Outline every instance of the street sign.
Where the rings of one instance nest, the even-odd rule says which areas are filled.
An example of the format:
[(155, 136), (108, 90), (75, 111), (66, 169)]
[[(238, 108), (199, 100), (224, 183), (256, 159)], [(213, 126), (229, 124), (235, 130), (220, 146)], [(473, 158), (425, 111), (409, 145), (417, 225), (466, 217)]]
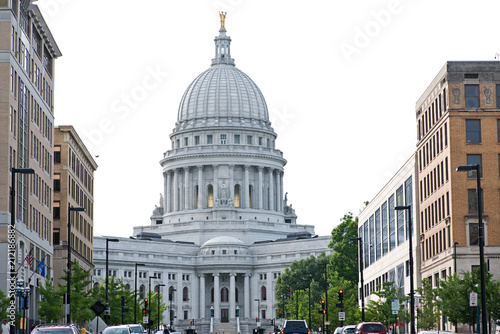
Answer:
[(98, 317), (102, 312), (104, 312), (106, 308), (104, 304), (103, 304), (99, 301), (96, 302), (90, 307), (94, 312)]
[(345, 321), (345, 312), (338, 312), (339, 317), (339, 321)]
[(391, 302), (391, 308), (393, 312), (395, 311), (399, 311), (400, 308), (399, 299), (392, 299)]
[(144, 316), (143, 318), (143, 322), (144, 324), (149, 323), (149, 317), (148, 316)]
[(325, 321), (325, 326), (329, 326), (330, 325), (330, 321)]
[(469, 305), (471, 306), (475, 306), (479, 305), (477, 303), (478, 294), (475, 292), (471, 292), (469, 298)]

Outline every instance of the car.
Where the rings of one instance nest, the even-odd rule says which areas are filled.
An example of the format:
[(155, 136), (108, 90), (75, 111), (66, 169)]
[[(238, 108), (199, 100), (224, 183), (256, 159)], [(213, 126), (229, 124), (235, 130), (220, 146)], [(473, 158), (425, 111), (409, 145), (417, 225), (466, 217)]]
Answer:
[(134, 334), (133, 330), (132, 329), (129, 325), (120, 325), (116, 326), (109, 326), (102, 331), (102, 334)]
[(343, 327), (338, 327), (334, 330), (333, 334), (341, 334), (342, 332)]
[(430, 331), (424, 330), (422, 331), (418, 331), (417, 334), (454, 334), (454, 332), (446, 331)]
[(341, 334), (354, 334), (356, 326), (357, 325), (347, 325), (342, 328)]
[(386, 328), (382, 323), (378, 322), (363, 322), (357, 324), (355, 329), (354, 334), (372, 334), (376, 333), (383, 334), (387, 334), (387, 332)]
[(132, 330), (134, 333), (139, 334), (143, 334), (147, 332), (147, 330), (141, 325), (143, 324), (128, 324), (128, 325)]
[(285, 320), (283, 327), (281, 331), (281, 334), (311, 334), (310, 330), (308, 329), (307, 324), (305, 320)]
[(72, 324), (68, 325), (62, 324), (61, 325), (55, 324), (52, 324), (48, 325), (39, 325), (34, 328), (31, 332), (31, 333), (36, 334), (80, 334), (79, 330), (76, 326)]

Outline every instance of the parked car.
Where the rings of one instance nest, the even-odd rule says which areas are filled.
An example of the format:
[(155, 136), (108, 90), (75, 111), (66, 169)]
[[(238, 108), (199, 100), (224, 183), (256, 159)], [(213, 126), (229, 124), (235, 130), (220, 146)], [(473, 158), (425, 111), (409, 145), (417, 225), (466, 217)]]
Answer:
[(58, 325), (52, 324), (54, 325), (39, 325), (35, 327), (31, 333), (34, 334), (80, 334), (80, 332), (76, 326), (71, 324), (69, 325)]
[(356, 325), (347, 325), (343, 327), (342, 328), (341, 334), (354, 334), (356, 327)]
[(376, 333), (381, 334), (387, 334), (387, 332), (386, 328), (382, 323), (378, 322), (363, 322), (357, 324), (355, 329), (354, 334), (372, 334)]
[(307, 324), (305, 320), (285, 320), (283, 327), (281, 331), (281, 334), (311, 334), (310, 330), (308, 329)]
[(133, 330), (132, 329), (129, 325), (120, 325), (118, 326), (110, 326), (106, 328), (102, 331), (102, 334), (134, 334)]
[(130, 327), (134, 333), (139, 334), (143, 334), (147, 332), (147, 330), (141, 325), (143, 324), (129, 324)]
[(341, 334), (342, 332), (343, 327), (338, 327), (334, 330), (333, 334)]

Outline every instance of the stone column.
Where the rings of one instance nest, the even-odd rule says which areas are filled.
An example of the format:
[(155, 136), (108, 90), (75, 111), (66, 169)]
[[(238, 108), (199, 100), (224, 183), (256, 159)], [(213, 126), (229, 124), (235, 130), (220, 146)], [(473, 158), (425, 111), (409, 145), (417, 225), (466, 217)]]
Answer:
[(215, 201), (220, 198), (219, 197), (218, 193), (219, 187), (218, 169), (218, 165), (213, 165), (214, 173), (214, 180), (213, 189), (214, 203), (214, 207), (215, 205)]
[(280, 171), (278, 175), (279, 175), (279, 183), (280, 187), (279, 198), (279, 211), (282, 212), (284, 211), (283, 198), (284, 198), (283, 183), (283, 171)]
[(188, 210), (190, 209), (189, 200), (189, 193), (190, 195), (189, 186), (189, 167), (184, 167), (184, 210)]
[(245, 273), (244, 276), (244, 317), (246, 318), (250, 318), (250, 278), (251, 274)]
[(172, 211), (171, 204), (171, 192), (172, 184), (171, 186), (172, 181), (171, 179), (171, 175), (170, 171), (167, 171), (166, 174), (166, 183), (165, 198), (166, 204), (165, 208), (166, 212), (170, 212)]
[(250, 166), (248, 165), (246, 165), (244, 166), (245, 170), (245, 174), (244, 189), (243, 191), (245, 195), (244, 198), (244, 202), (242, 206), (240, 207), (245, 208), (249, 208), (250, 193), (249, 192), (249, 170)]
[(199, 288), (200, 294), (199, 292), (200, 297), (199, 302), (199, 318), (203, 320), (206, 316), (205, 312), (206, 308), (206, 303), (205, 299), (206, 293), (206, 288), (205, 275), (200, 273), (199, 278)]
[(182, 272), (178, 272), (177, 271), (176, 276), (177, 280), (177, 285), (176, 304), (174, 308), (175, 310), (175, 314), (176, 318), (174, 318), (174, 323), (178, 324), (178, 321), (182, 319), (183, 313), (182, 315), (183, 295)]
[(274, 201), (275, 196), (274, 195), (274, 170), (270, 168), (269, 171), (269, 210), (273, 211), (275, 210)]
[[(230, 198), (233, 202), (233, 207), (234, 205), (234, 199), (235, 201), (234, 192), (235, 183), (234, 180), (234, 165), (229, 165), (229, 196)], [(240, 200), (241, 202), (241, 197)]]
[(220, 295), (219, 278), (220, 274), (219, 273), (215, 273), (213, 274), (214, 280), (214, 321), (216, 322), (220, 322)]
[(254, 318), (258, 316), (260, 320), (260, 316), (258, 308), (258, 302), (254, 300), (257, 299), (261, 300), (260, 292), (258, 288), (257, 279), (258, 281), (259, 275), (258, 274), (254, 274), (251, 278), (251, 284), (250, 291), (251, 299), (250, 297), (251, 309), (251, 318)]
[(263, 167), (259, 166), (258, 169), (258, 209), (263, 209)]
[(193, 273), (192, 277), (193, 277), (192, 287), (190, 302), (190, 306), (192, 311), (192, 315), (189, 317), (193, 319), (198, 319), (200, 318), (199, 313), (200, 308), (197, 306), (200, 305), (200, 295), (199, 290), (200, 286), (199, 284), (200, 278), (199, 280), (199, 275), (194, 275)]
[(198, 170), (198, 209), (203, 209), (204, 207), (204, 195), (203, 176), (203, 168), (202, 164), (197, 166)]
[(229, 276), (230, 280), (229, 293), (229, 317), (230, 319), (234, 319), (236, 317), (235, 310), (236, 305), (235, 296), (236, 291), (235, 286), (235, 279), (236, 273), (230, 273)]
[(178, 172), (175, 168), (173, 171), (173, 189), (173, 210), (171, 211), (178, 211), (179, 209), (178, 203), (179, 205), (178, 196)]

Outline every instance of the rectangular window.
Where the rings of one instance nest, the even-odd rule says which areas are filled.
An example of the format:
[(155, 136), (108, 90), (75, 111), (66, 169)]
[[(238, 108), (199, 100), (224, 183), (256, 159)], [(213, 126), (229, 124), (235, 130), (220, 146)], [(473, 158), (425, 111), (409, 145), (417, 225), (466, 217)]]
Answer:
[[(467, 165), (480, 165), (480, 177), (482, 177), (482, 158), (481, 154), (467, 154)], [(475, 169), (470, 171), (467, 171), (467, 178), (475, 178), (477, 177)]]
[(376, 260), (379, 260), (381, 256), (381, 237), (380, 218), (380, 209), (377, 209), (375, 213), (375, 233), (376, 237), (375, 241), (376, 245)]
[(469, 230), (469, 245), (478, 245), (479, 243), (479, 233), (478, 224), (476, 223), (470, 223), (468, 224)]
[[(408, 206), (411, 204), (413, 200), (412, 189), (412, 177), (410, 176), (405, 182), (405, 204), (406, 202)], [(406, 228), (406, 240), (408, 240), (409, 236), (413, 234), (413, 231), (410, 232), (408, 228)], [(408, 223), (410, 218), (410, 215), (412, 215), (412, 212), (407, 212), (406, 210), (406, 223)], [(413, 224), (412, 226), (412, 231), (413, 229)], [(413, 206), (409, 207), (412, 208), (412, 207)]]
[(240, 135), (234, 135), (234, 144), (240, 144)]
[(259, 146), (262, 146), (263, 144), (263, 138), (261, 137), (259, 137), (258, 142)]
[(61, 162), (61, 146), (59, 145), (55, 145), (54, 148), (54, 163), (56, 164), (60, 164)]
[[(397, 215), (397, 244), (399, 245), (403, 243), (404, 241), (404, 218), (405, 210), (398, 210)], [(406, 204), (404, 204), (403, 195), (403, 186), (402, 186), (396, 190), (396, 205), (398, 206), (402, 206)]]
[(365, 267), (368, 267), (370, 265), (369, 256), (369, 244), (368, 240), (369, 240), (368, 221), (366, 221), (363, 225), (363, 239), (365, 242), (363, 243), (364, 247), (363, 254), (364, 252), (364, 261)]
[(374, 216), (372, 215), (369, 219), (369, 223), (370, 243), (370, 263), (374, 263), (375, 261), (375, 242), (374, 223)]
[(496, 85), (496, 107), (499, 108), (500, 108), (500, 85)]
[(184, 140), (184, 145), (185, 147), (188, 146), (189, 141), (187, 137), (185, 137)]
[(213, 135), (207, 135), (207, 144), (213, 144)]
[(200, 145), (200, 136), (195, 136), (195, 145)]
[(480, 120), (466, 120), (466, 143), (469, 144), (477, 144), (481, 143), (481, 131)]
[[(477, 194), (477, 189), (468, 189), (468, 213), (471, 214), (477, 214), (478, 212), (478, 204), (477, 199), (478, 201)], [(483, 200), (483, 197), (481, 197), (481, 200)]]
[(479, 106), (479, 85), (475, 84), (476, 85), (465, 85), (465, 107), (468, 108), (478, 108)]
[(395, 208), (394, 201), (394, 195), (392, 195), (389, 199), (388, 211), (389, 219), (389, 250), (391, 251), (395, 248), (396, 244), (396, 236), (395, 221), (395, 217), (394, 206)]
[(252, 136), (248, 135), (247, 138), (247, 144), (250, 145), (252, 144)]
[(224, 145), (227, 144), (227, 135), (225, 134), (221, 134), (220, 137), (220, 144)]

